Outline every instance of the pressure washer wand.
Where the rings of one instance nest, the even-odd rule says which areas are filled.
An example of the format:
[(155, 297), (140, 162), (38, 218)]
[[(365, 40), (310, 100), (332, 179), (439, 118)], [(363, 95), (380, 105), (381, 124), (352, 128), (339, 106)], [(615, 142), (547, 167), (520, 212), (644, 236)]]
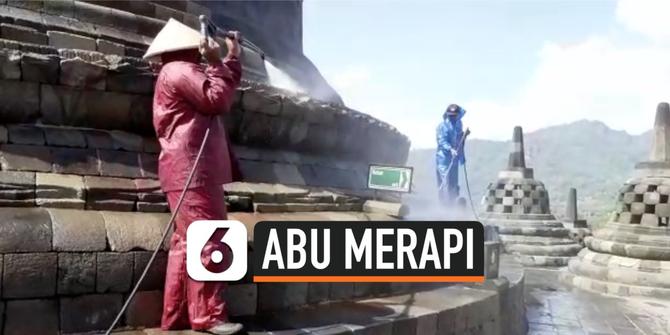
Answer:
[[(138, 279), (133, 289), (125, 301), (121, 309), (110, 326), (105, 333), (105, 335), (110, 335), (115, 326), (116, 326), (127, 309), (130, 303), (136, 294), (141, 284), (145, 278), (158, 253), (163, 247), (165, 241), (169, 233), (173, 228), (174, 222), (197, 169), (199, 163), (210, 133), (211, 125), (213, 117), (210, 117), (210, 122), (205, 132), (197, 155), (182, 191), (176, 205), (172, 210), (172, 214), (168, 223), (164, 230), (160, 241), (155, 248), (149, 260), (142, 273)], [(201, 21), (201, 32), (204, 32), (203, 36), (209, 37), (206, 30)]]
[[(235, 39), (235, 35), (234, 35), (228, 31), (217, 26), (210, 20), (204, 15), (200, 15), (199, 18), (201, 30), (201, 34), (210, 38), (217, 35), (222, 36), (228, 38)], [(262, 59), (265, 60), (265, 54), (262, 49), (246, 39), (240, 38), (239, 43), (243, 46), (254, 51), (259, 54)]]

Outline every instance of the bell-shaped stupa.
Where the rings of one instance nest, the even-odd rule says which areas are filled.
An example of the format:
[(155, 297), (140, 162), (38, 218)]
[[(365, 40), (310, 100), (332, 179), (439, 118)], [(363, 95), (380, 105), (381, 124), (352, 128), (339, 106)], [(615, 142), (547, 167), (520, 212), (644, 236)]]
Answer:
[(619, 192), (616, 205), (616, 212), (606, 224), (600, 226), (593, 231), (593, 236), (584, 238), (586, 247), (569, 264), (568, 271), (562, 274), (562, 280), (581, 288), (606, 293), (624, 296), (643, 296), (670, 299), (670, 231), (668, 224), (670, 216), (670, 105), (666, 103), (660, 103), (657, 109), (650, 160), (636, 164), (634, 178), (626, 182)]
[(481, 215), (482, 222), (499, 227), (500, 236), (505, 252), (516, 256), (524, 266), (560, 266), (567, 265), (569, 258), (577, 254), (582, 247), (569, 237), (570, 231), (551, 214), (548, 192), (542, 182), (534, 179), (533, 169), (526, 167), (522, 127), (516, 126), (513, 132), (513, 148), (510, 154), (507, 168), (499, 172), (497, 181), (490, 183), (485, 197), (486, 203), (485, 212)]

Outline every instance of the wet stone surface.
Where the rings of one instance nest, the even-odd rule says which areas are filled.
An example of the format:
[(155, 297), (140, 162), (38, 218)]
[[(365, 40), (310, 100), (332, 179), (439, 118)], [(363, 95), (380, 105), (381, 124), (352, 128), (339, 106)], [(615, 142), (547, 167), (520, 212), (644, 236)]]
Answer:
[(558, 270), (539, 269), (526, 269), (525, 298), (529, 328), (528, 334), (541, 335), (559, 334), (564, 335), (652, 335), (670, 334), (670, 302), (638, 299), (627, 299), (611, 296), (602, 295), (568, 287), (558, 281)]

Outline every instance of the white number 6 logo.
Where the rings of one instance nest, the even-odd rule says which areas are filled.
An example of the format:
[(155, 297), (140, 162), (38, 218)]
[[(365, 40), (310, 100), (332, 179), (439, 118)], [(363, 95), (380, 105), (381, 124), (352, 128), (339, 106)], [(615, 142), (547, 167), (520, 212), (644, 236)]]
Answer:
[(194, 280), (201, 281), (236, 281), (242, 279), (247, 271), (247, 232), (246, 227), (243, 223), (233, 220), (200, 220), (190, 224), (186, 233), (187, 247), (186, 262), (188, 275)]

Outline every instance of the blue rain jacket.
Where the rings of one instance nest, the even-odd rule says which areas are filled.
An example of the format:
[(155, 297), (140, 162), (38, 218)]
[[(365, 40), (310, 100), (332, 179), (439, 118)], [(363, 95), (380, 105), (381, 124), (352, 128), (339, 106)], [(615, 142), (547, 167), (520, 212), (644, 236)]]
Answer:
[[(458, 149), (457, 159), (461, 165), (465, 163), (465, 157), (463, 147), (458, 148), (460, 141), (464, 134), (462, 122), (462, 118), (466, 112), (464, 109), (460, 108), (456, 119), (452, 120), (447, 118), (437, 126), (437, 140), (436, 161), (438, 180), (438, 187), (442, 185), (444, 176), (446, 178), (447, 170), (453, 158), (450, 149)], [(458, 167), (455, 163), (449, 172), (450, 175), (447, 182), (451, 186), (457, 186), (458, 182), (457, 173)]]

